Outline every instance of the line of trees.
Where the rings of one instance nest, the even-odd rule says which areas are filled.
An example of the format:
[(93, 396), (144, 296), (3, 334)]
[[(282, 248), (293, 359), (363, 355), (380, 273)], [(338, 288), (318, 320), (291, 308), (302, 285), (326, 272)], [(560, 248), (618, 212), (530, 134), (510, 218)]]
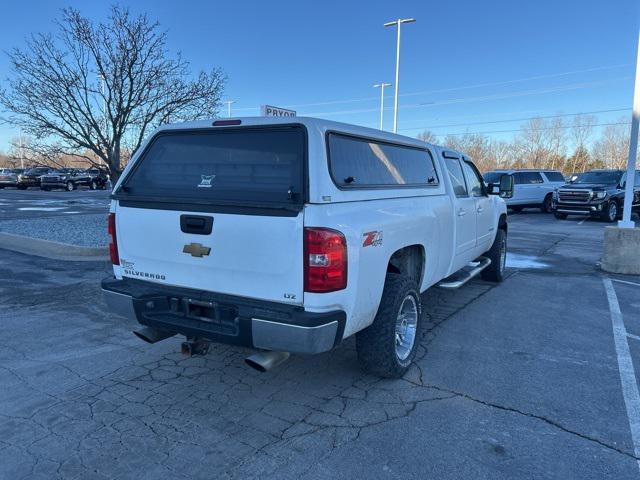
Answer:
[(559, 170), (566, 174), (598, 168), (626, 168), (630, 131), (629, 119), (624, 117), (606, 126), (596, 138), (595, 131), (599, 121), (594, 115), (576, 115), (570, 123), (561, 116), (549, 119), (541, 118), (532, 119), (522, 126), (520, 132), (509, 141), (493, 139), (483, 134), (467, 133), (460, 135), (449, 135), (439, 138), (432, 132), (427, 130), (417, 137), (431, 143), (442, 144), (465, 153), (471, 157), (481, 171), (510, 168), (545, 168)]

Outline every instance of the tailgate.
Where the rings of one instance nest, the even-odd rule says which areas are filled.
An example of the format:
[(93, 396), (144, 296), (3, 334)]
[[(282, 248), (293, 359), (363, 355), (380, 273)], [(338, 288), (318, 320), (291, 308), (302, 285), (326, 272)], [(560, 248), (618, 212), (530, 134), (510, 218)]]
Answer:
[[(303, 296), (303, 233), (303, 212), (294, 217), (281, 217), (176, 211), (135, 208), (116, 206), (116, 230), (118, 234), (118, 246), (123, 276), (178, 286), (278, 302), (301, 303)], [(182, 232), (181, 217), (189, 219), (196, 225), (200, 219), (213, 219), (211, 233), (207, 235)]]

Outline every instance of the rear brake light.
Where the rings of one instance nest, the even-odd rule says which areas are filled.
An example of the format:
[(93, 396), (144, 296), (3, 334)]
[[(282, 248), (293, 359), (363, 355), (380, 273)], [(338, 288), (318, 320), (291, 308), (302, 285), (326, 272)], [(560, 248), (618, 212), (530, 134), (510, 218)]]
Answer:
[(233, 119), (231, 120), (218, 120), (214, 121), (212, 125), (215, 126), (226, 126), (237, 125), (241, 125), (241, 120)]
[(304, 291), (314, 293), (323, 293), (335, 291), (346, 288), (347, 282), (347, 249), (345, 236), (339, 231), (323, 228), (304, 228)]
[(109, 213), (108, 218), (108, 234), (110, 238), (109, 248), (110, 258), (113, 265), (120, 265), (118, 250), (116, 232), (115, 213)]

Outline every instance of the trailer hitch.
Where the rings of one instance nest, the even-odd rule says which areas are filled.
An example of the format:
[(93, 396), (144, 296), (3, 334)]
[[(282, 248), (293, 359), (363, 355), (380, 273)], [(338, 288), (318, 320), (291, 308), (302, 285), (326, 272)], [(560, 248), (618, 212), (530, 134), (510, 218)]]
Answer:
[(202, 355), (202, 356), (207, 354), (211, 343), (207, 340), (200, 338), (188, 338), (186, 342), (182, 342), (181, 347), (181, 354), (187, 357)]

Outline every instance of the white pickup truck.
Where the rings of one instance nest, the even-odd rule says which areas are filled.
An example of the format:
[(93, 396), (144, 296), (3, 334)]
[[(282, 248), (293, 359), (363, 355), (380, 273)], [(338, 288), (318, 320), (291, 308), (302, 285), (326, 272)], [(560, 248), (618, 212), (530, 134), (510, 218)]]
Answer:
[(249, 347), (260, 350), (246, 362), (263, 371), (287, 358), (290, 353), (312, 354), (328, 351), (355, 333), (358, 358), (365, 370), (387, 377), (401, 376), (413, 361), (422, 326), (420, 293), (435, 285), (455, 289), (480, 272), (486, 280), (501, 282), (505, 266), (507, 229), (506, 205), (501, 197), (509, 197), (514, 189), (512, 176), (501, 177), (500, 191), (488, 192), (476, 167), (462, 154), (406, 137), (372, 129), (311, 118), (269, 118), (255, 117), (165, 125), (155, 132), (133, 158), (114, 187), (109, 217), (110, 250), (114, 276), (103, 280), (102, 287), (108, 306), (115, 312), (138, 321), (144, 327), (134, 333), (151, 344), (177, 334), (185, 335), (184, 354), (205, 353), (210, 341)]

